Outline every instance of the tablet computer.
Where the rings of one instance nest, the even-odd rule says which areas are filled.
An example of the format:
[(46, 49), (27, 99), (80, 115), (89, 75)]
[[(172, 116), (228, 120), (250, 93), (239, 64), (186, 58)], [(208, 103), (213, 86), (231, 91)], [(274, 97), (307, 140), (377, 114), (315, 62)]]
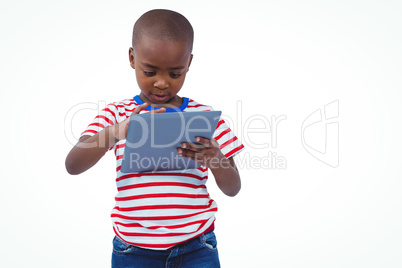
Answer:
[(220, 119), (221, 111), (204, 111), (200, 112), (183, 112), (137, 114), (130, 117), (130, 118), (121, 168), (121, 172), (125, 173), (148, 172), (166, 170), (175, 170), (194, 169), (201, 166), (195, 161), (178, 155), (177, 148), (180, 147), (182, 142), (196, 143), (194, 138), (198, 136), (204, 138), (211, 139)]

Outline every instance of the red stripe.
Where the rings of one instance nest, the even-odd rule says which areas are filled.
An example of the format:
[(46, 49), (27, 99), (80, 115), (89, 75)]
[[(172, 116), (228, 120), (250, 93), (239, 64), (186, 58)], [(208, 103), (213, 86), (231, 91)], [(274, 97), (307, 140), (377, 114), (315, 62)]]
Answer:
[(187, 108), (191, 108), (204, 107), (208, 107), (208, 106), (200, 104), (196, 104), (198, 105), (190, 105), (192, 106), (188, 105)]
[(166, 237), (179, 236), (188, 235), (188, 233), (165, 233), (161, 234), (151, 233), (142, 233), (124, 232), (119, 230), (120, 233), (126, 236), (144, 237)]
[(120, 187), (116, 188), (119, 190), (117, 191), (122, 191), (132, 189), (147, 187), (167, 186), (182, 187), (186, 187), (195, 189), (202, 188), (206, 188), (206, 186), (204, 185), (195, 185), (186, 183), (176, 182), (151, 182), (149, 183), (145, 183), (130, 185)]
[(115, 110), (118, 110), (120, 105), (116, 105), (115, 103), (112, 103), (107, 106), (113, 106), (117, 109)]
[(174, 220), (187, 218), (199, 215), (204, 213), (211, 212), (216, 212), (217, 210), (217, 208), (216, 207), (207, 210), (195, 213), (182, 215), (168, 216), (163, 216), (143, 217), (137, 217), (127, 216), (115, 213), (111, 214), (111, 217), (115, 217), (127, 220), (136, 221), (145, 221), (150, 220), (148, 221), (157, 220), (162, 220), (160, 221), (167, 220)]
[(99, 123), (92, 123), (87, 127), (92, 126), (96, 126), (101, 128), (105, 128), (105, 126), (103, 124)]
[(212, 199), (205, 205), (181, 205), (177, 204), (157, 205), (138, 206), (132, 207), (122, 207), (116, 206), (113, 208), (119, 211), (126, 211), (124, 212), (130, 211), (149, 210), (156, 210), (175, 209), (195, 209), (193, 210), (200, 209), (206, 209), (210, 207), (213, 201)]
[(123, 113), (119, 111), (119, 116), (122, 117), (126, 117), (127, 118), (128, 117), (126, 113)]
[(117, 149), (124, 148), (125, 144), (126, 143), (121, 143), (123, 144), (118, 144), (116, 147)]
[(240, 150), (244, 148), (244, 146), (242, 143), (240, 146), (232, 150), (226, 154), (225, 155), (226, 158), (228, 158)]
[[(204, 180), (208, 178), (207, 176), (201, 177), (197, 175), (192, 174), (180, 173), (163, 173), (161, 172), (157, 173), (153, 173), (149, 172), (147, 173), (142, 173), (128, 174), (121, 176), (120, 177), (116, 179), (116, 181), (120, 181), (126, 179), (134, 177), (138, 177), (157, 176), (174, 176), (187, 177), (191, 177), (200, 180)], [(119, 159), (123, 157), (124, 156), (118, 156), (120, 157)]]
[[(206, 176), (202, 177), (194, 174), (184, 173), (151, 173), (152, 175), (150, 176), (174, 176), (189, 177), (194, 178), (200, 180), (204, 180), (208, 178), (208, 176)], [(145, 175), (149, 176), (150, 175), (146, 173)]]
[(119, 110), (120, 108), (124, 109), (127, 107), (125, 106), (137, 105), (137, 103), (131, 99), (130, 101), (129, 99), (129, 103), (124, 103), (123, 101), (124, 105), (121, 104), (117, 105), (114, 103), (108, 105), (113, 106), (117, 109), (115, 110)]
[(220, 120), (217, 125), (216, 129), (217, 129), (224, 123), (226, 122), (224, 120)]
[(122, 234), (126, 236), (146, 237), (165, 237), (180, 236), (192, 234), (197, 232), (204, 227), (206, 222), (204, 220), (204, 224), (201, 224), (194, 232), (188, 233), (189, 232), (183, 233), (185, 232), (177, 233), (142, 233), (128, 232), (124, 232), (120, 230), (118, 231)]
[(85, 134), (83, 133), (89, 133), (87, 132), (97, 134), (98, 132), (94, 130), (85, 130), (82, 134), (81, 132), (81, 136)]
[[(124, 148), (125, 144), (124, 142), (123, 144), (119, 144), (115, 146), (115, 150), (114, 150), (115, 152), (116, 160), (122, 159), (123, 158), (123, 154), (117, 155), (117, 150), (123, 148)], [(118, 172), (121, 168), (121, 166), (119, 166), (116, 168), (116, 172)]]
[(143, 173), (132, 173), (134, 174), (129, 174), (123, 175), (117, 178), (116, 177), (116, 182), (126, 179), (138, 177), (139, 177), (143, 176), (141, 174)]
[(201, 166), (198, 168), (197, 169), (203, 172), (207, 171), (208, 169), (208, 168)]
[(102, 115), (99, 115), (95, 117), (96, 118), (94, 119), (99, 118), (103, 119), (111, 125), (114, 125), (114, 123), (108, 118)]
[(175, 225), (165, 226), (150, 226), (145, 227), (142, 225), (138, 223), (127, 223), (117, 222), (116, 220), (115, 224), (118, 225), (126, 227), (133, 227), (131, 228), (139, 227), (149, 229), (151, 229), (149, 230), (162, 228), (171, 229), (178, 229), (186, 227), (197, 224), (205, 224), (206, 222), (206, 220), (199, 220), (197, 221), (191, 222), (184, 224)]
[(190, 194), (172, 193), (160, 193), (156, 194), (148, 194), (138, 195), (123, 197), (115, 197), (115, 200), (118, 201), (124, 201), (141, 199), (152, 198), (192, 198), (196, 199), (203, 198), (207, 198), (210, 196), (207, 194)]
[(116, 114), (111, 110), (109, 108), (105, 108), (104, 110), (103, 108), (103, 111), (111, 113), (117, 123), (117, 121)]
[(221, 138), (226, 134), (230, 132), (232, 130), (229, 128), (227, 129), (222, 132), (216, 137), (215, 136), (215, 140), (219, 140)]
[(117, 109), (115, 110), (119, 110), (121, 108), (125, 108), (125, 106), (129, 106), (133, 104), (133, 102), (131, 103), (124, 103), (124, 105), (118, 104), (120, 105), (117, 105), (114, 103), (109, 104), (108, 106), (113, 106)]
[(222, 149), (231, 143), (237, 140), (238, 139), (236, 136), (234, 137), (231, 139), (230, 139), (221, 145), (220, 144), (220, 149)]

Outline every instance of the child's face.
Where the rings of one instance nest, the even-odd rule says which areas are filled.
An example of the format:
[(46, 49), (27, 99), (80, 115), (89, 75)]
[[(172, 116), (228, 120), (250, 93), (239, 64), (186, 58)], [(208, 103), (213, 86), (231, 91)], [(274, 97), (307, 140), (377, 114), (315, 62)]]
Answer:
[(130, 66), (135, 69), (137, 81), (141, 91), (140, 98), (149, 104), (165, 107), (172, 106), (180, 106), (182, 101), (177, 94), (180, 90), (183, 84), (193, 56), (190, 51), (186, 42), (172, 42), (164, 40), (159, 40), (144, 36), (141, 40), (135, 47), (135, 52), (131, 47), (129, 52)]

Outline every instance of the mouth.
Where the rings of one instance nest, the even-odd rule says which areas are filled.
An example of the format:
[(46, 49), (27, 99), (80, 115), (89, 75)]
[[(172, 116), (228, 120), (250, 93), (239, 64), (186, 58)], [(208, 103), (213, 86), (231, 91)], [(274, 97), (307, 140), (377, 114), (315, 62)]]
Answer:
[(170, 96), (166, 95), (153, 94), (154, 98), (157, 102), (163, 103), (168, 102), (166, 101), (170, 98), (168, 97)]

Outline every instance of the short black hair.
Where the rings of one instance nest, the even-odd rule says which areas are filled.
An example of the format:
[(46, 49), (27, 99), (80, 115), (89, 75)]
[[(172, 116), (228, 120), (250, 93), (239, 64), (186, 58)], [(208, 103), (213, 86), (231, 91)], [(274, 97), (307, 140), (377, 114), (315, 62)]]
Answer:
[(135, 45), (141, 40), (143, 36), (147, 36), (153, 38), (161, 40), (165, 40), (175, 42), (187, 42), (191, 53), (193, 47), (194, 33), (193, 29), (190, 23), (184, 16), (177, 12), (169, 10), (163, 9), (155, 9), (147, 12), (142, 15), (136, 22), (133, 29), (132, 45), (135, 50)]

